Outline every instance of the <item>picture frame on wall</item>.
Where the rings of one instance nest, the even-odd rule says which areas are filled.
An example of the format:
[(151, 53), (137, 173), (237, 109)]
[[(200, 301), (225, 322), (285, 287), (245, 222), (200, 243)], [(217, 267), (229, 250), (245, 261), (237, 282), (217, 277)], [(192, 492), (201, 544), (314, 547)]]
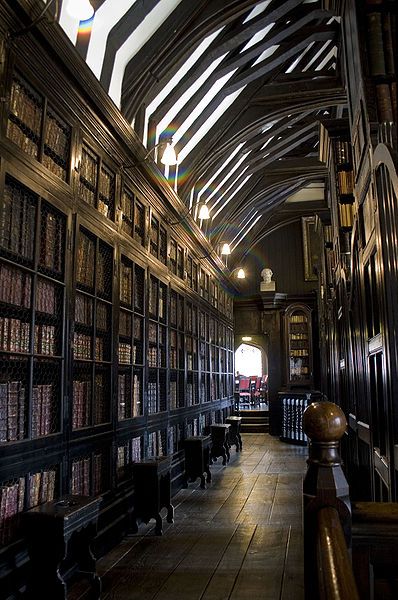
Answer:
[(315, 227), (316, 227), (316, 216), (311, 216), (309, 217), (302, 217), (303, 256), (304, 260), (304, 281), (316, 281), (318, 280), (316, 268), (319, 260), (319, 242)]

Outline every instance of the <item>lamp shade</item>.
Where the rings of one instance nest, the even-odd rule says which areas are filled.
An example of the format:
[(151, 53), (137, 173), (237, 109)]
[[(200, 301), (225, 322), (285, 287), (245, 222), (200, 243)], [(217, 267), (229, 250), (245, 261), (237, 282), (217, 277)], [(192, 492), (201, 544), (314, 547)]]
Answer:
[(88, 0), (68, 0), (66, 9), (69, 15), (74, 18), (81, 20), (79, 21), (84, 21), (90, 19), (94, 13), (94, 9)]
[(206, 204), (201, 204), (199, 210), (198, 214), (198, 218), (201, 220), (206, 220), (210, 218), (210, 214), (208, 208)]
[(223, 243), (221, 251), (221, 255), (230, 255), (231, 253), (231, 249), (229, 244), (227, 243)]
[(161, 163), (167, 166), (172, 166), (177, 164), (177, 157), (174, 148), (168, 141), (165, 149), (161, 158)]
[(237, 273), (237, 278), (240, 279), (244, 279), (246, 277), (245, 272), (243, 268), (239, 268), (239, 269)]

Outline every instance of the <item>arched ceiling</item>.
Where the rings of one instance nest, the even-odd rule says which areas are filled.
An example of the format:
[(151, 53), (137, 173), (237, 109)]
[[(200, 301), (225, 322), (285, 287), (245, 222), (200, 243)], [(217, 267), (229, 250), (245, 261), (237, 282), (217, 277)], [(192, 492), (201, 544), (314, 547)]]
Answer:
[(304, 0), (91, 0), (95, 13), (91, 22), (77, 23), (67, 16), (65, 0), (61, 8), (60, 23), (147, 148), (171, 137), (179, 158), (178, 166), (168, 168), (158, 163), (171, 185), (195, 216), (195, 208), (199, 202), (207, 202), (212, 219), (199, 224), (215, 247), (222, 241), (230, 242), (233, 250), (231, 266), (261, 238), (280, 224), (322, 208), (325, 167), (318, 159), (318, 131), (320, 118), (342, 116), (347, 101), (340, 76), (340, 19), (322, 7), (322, 2)]

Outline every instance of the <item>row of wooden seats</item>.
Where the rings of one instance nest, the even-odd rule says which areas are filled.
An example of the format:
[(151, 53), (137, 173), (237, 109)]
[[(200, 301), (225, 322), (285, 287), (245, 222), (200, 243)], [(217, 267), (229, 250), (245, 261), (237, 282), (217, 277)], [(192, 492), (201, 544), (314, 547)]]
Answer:
[(260, 377), (256, 376), (240, 376), (238, 380), (239, 405), (255, 406), (259, 406), (261, 402), (267, 402), (268, 380), (268, 375), (264, 375)]

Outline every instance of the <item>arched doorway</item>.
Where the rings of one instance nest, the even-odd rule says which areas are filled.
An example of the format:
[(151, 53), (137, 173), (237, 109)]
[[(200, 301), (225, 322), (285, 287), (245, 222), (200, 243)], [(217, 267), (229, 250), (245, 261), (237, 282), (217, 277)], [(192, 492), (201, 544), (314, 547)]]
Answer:
[(267, 363), (264, 349), (254, 344), (241, 343), (235, 352), (235, 367), (236, 371), (235, 386), (235, 390), (238, 394), (239, 399), (238, 408), (255, 409), (266, 409), (267, 399), (268, 377), (266, 373), (266, 369)]
[(259, 348), (253, 345), (242, 343), (237, 349), (235, 353), (235, 370), (241, 375), (249, 377), (254, 375), (260, 378), (263, 374), (263, 363), (262, 350)]

